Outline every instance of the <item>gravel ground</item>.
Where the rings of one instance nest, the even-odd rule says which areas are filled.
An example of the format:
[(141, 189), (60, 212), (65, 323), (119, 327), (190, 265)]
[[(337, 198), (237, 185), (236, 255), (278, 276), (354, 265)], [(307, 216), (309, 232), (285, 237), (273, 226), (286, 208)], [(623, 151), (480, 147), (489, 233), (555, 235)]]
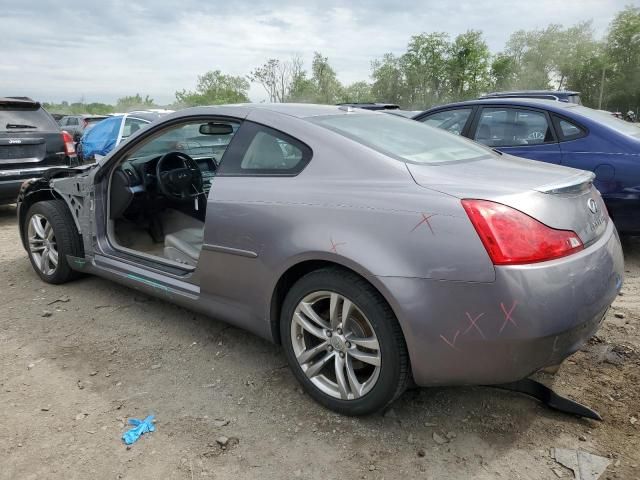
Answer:
[[(280, 348), (235, 328), (91, 276), (63, 286), (44, 285), (34, 273), (18, 239), (14, 206), (0, 208), (0, 479), (62, 478), (67, 479), (189, 479), (202, 478), (267, 479), (300, 478), (542, 479), (573, 478), (571, 473), (550, 457), (550, 447), (582, 449), (612, 459), (603, 478), (640, 479), (640, 251), (640, 240), (625, 240), (627, 271), (625, 285), (599, 334), (564, 364), (557, 375), (540, 374), (540, 378), (559, 392), (579, 400), (601, 412), (603, 423), (557, 413), (522, 395), (481, 387), (410, 390), (384, 414), (361, 418), (344, 418), (320, 407), (301, 391), (288, 369)], [(157, 429), (127, 449), (120, 440), (127, 418), (152, 414), (157, 416)]]

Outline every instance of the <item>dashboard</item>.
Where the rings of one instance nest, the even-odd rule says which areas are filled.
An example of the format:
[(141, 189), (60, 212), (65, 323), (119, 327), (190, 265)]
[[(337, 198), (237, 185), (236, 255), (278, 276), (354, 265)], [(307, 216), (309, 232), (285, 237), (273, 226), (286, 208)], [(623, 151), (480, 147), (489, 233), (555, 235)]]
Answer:
[[(155, 191), (157, 187), (156, 172), (156, 168), (160, 155), (152, 157), (138, 158), (125, 161), (119, 168), (126, 176), (132, 193), (136, 193), (148, 191)], [(215, 159), (210, 157), (193, 158), (197, 164), (201, 172), (203, 180), (203, 191), (207, 196), (211, 187), (211, 183), (216, 173), (217, 167), (217, 163)], [(176, 165), (177, 169), (183, 165)]]

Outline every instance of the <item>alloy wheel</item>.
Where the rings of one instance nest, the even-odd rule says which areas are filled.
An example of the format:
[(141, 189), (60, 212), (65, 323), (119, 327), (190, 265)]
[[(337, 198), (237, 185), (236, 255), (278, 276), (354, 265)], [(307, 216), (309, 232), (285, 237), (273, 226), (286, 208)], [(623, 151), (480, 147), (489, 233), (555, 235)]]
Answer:
[(351, 300), (340, 294), (328, 291), (318, 291), (306, 295), (296, 306), (291, 324), (291, 339), (295, 356), (303, 372), (318, 389), (334, 398), (345, 400), (354, 400), (366, 395), (375, 385), (380, 373), (381, 363), (380, 347), (374, 328), (366, 316)]
[(42, 214), (35, 214), (30, 218), (27, 231), (29, 250), (36, 267), (45, 275), (52, 275), (55, 271), (58, 265), (58, 252), (56, 238), (52, 227), (49, 221)]

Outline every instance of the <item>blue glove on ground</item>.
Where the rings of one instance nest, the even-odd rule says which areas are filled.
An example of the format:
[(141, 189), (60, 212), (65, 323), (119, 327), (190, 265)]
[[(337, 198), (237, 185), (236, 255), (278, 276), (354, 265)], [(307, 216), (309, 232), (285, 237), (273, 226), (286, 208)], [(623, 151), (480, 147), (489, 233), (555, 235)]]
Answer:
[(142, 434), (155, 431), (155, 426), (153, 423), (154, 415), (150, 415), (142, 421), (134, 418), (128, 420), (129, 424), (135, 426), (123, 434), (122, 438), (125, 444), (130, 445), (136, 442)]

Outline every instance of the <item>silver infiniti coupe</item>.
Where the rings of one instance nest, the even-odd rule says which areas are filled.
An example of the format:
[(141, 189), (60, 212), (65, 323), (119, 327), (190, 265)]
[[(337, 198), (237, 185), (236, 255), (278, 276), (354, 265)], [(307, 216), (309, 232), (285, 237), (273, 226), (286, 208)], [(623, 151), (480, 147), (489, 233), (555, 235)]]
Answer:
[(418, 385), (497, 384), (519, 380), (544, 367), (558, 364), (594, 335), (622, 284), (623, 258), (618, 235), (588, 172), (502, 155), (465, 139), (407, 119), (350, 107), (279, 104), (200, 107), (174, 113), (131, 137), (94, 166), (54, 169), (22, 186), (18, 206), (20, 233), (34, 270), (47, 283), (63, 283), (86, 273), (98, 275), (202, 312), (283, 345), (292, 372), (314, 399), (332, 409), (352, 416), (380, 410), (399, 396), (412, 380)]

